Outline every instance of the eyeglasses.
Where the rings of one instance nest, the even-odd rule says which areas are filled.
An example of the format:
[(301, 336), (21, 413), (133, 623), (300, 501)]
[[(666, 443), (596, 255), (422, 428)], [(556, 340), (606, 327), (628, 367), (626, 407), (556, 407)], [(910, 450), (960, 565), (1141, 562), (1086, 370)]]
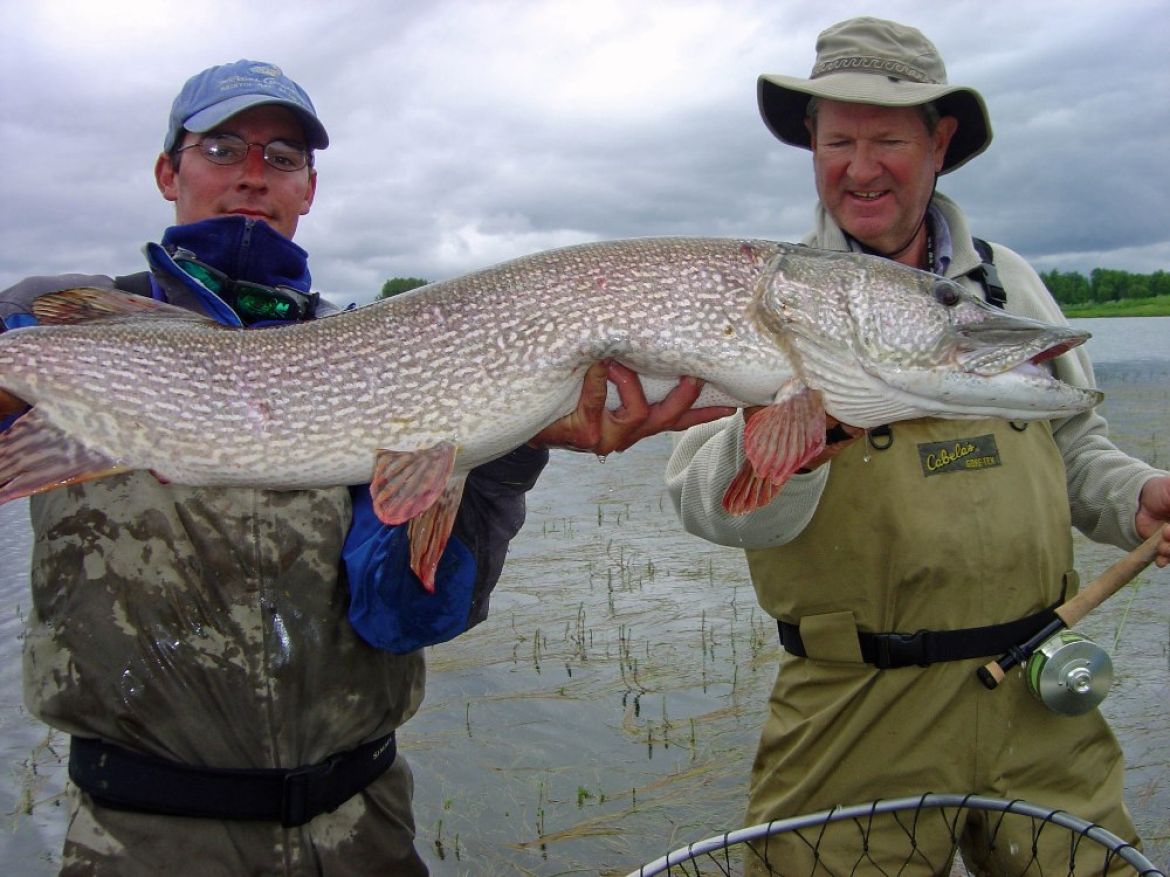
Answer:
[(307, 148), (290, 141), (277, 139), (266, 143), (251, 143), (234, 134), (221, 133), (205, 136), (196, 143), (181, 147), (175, 152), (182, 152), (192, 149), (198, 149), (205, 159), (215, 164), (224, 166), (237, 164), (244, 161), (253, 146), (262, 149), (263, 159), (268, 166), (284, 172), (293, 172), (305, 168), (310, 162), (311, 158)]
[(241, 318), (246, 325), (266, 321), (292, 322), (306, 319), (314, 315), (319, 298), (319, 293), (306, 294), (292, 287), (282, 286), (273, 287), (247, 281), (234, 280), (211, 266), (197, 260), (183, 256), (176, 256), (175, 261), (183, 270), (226, 301)]

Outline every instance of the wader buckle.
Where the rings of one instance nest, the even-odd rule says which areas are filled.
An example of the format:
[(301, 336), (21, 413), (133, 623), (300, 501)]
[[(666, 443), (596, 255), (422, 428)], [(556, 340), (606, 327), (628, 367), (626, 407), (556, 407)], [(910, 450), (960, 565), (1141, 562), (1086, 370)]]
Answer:
[(873, 634), (872, 641), (875, 647), (875, 652), (870, 663), (881, 669), (889, 669), (913, 665), (928, 666), (931, 662), (929, 658), (934, 652), (933, 646), (934, 631), (923, 629), (912, 633), (895, 633)]
[(334, 759), (330, 760), (320, 765), (303, 767), (290, 770), (286, 773), (283, 779), (280, 806), (280, 819), (283, 826), (292, 827), (302, 825), (311, 819), (309, 801), (313, 783), (318, 777), (326, 777), (332, 770)]

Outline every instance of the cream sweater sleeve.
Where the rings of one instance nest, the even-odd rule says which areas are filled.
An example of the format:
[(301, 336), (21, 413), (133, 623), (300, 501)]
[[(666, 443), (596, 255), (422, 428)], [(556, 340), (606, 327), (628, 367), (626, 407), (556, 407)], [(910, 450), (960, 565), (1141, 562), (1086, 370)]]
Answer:
[[(1119, 450), (1109, 437), (1107, 420), (1094, 409), (1053, 423), (1054, 436), (1065, 463), (1072, 524), (1090, 539), (1128, 550), (1140, 544), (1134, 521), (1141, 489), (1148, 479), (1167, 474)], [(1067, 322), (1040, 279), (1023, 258), (1009, 249), (995, 245), (995, 262), (1008, 292), (1008, 311), (1032, 318), (1057, 323)], [(1083, 345), (1054, 360), (1054, 372), (1061, 381), (1080, 386), (1096, 386), (1087, 346)]]
[(809, 474), (793, 476), (768, 506), (744, 516), (732, 516), (722, 509), (723, 493), (744, 462), (742, 411), (730, 417), (689, 429), (678, 438), (666, 470), (666, 485), (684, 529), (711, 542), (744, 549), (773, 547), (791, 541), (805, 528), (814, 513), (827, 477), (830, 463)]

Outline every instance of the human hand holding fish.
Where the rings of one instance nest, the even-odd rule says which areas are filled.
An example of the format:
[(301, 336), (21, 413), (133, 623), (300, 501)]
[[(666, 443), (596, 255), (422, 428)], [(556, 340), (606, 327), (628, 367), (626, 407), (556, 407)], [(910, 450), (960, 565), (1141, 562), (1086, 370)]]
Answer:
[[(298, 489), (370, 483), (375, 511), (386, 525), (410, 523), (411, 566), (428, 588), (449, 535), (468, 471), (530, 440), (606, 453), (663, 430), (688, 426), (734, 408), (758, 407), (745, 432), (746, 465), (723, 499), (725, 509), (744, 514), (769, 502), (792, 473), (823, 458), (832, 420), (861, 429), (920, 416), (1038, 420), (1069, 416), (1097, 404), (1100, 392), (1062, 383), (1036, 365), (1084, 342), (1088, 333), (1013, 316), (982, 302), (956, 283), (878, 258), (771, 242), (712, 238), (646, 238), (585, 244), (536, 254), (321, 319), (282, 328), (231, 330), (173, 306), (109, 290), (79, 290), (42, 297), (33, 305), (40, 324), (0, 333), (0, 389), (34, 405), (0, 436), (0, 502), (119, 471), (145, 469), (174, 484)], [(616, 384), (620, 403), (606, 414), (601, 393)]]
[[(735, 407), (719, 406), (693, 407), (702, 392), (703, 381), (684, 375), (676, 387), (657, 403), (648, 403), (637, 373), (611, 360), (593, 363), (585, 374), (577, 407), (573, 412), (548, 426), (528, 442), (536, 448), (557, 448), (593, 453), (601, 457), (616, 451), (624, 451), (640, 440), (665, 431), (676, 431), (734, 414)], [(608, 385), (611, 381), (618, 388), (620, 407), (612, 410), (607, 407)]]

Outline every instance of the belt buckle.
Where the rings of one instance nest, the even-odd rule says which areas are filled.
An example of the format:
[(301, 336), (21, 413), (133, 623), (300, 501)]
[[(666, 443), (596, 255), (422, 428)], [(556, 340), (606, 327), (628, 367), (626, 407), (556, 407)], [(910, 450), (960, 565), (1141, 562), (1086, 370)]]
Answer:
[(318, 807), (319, 801), (315, 800), (314, 789), (317, 780), (330, 774), (336, 766), (336, 757), (332, 757), (326, 761), (315, 765), (305, 766), (288, 771), (283, 777), (281, 801), (281, 822), (284, 827), (296, 827), (307, 823), (322, 811)]
[(308, 814), (309, 783), (316, 767), (303, 767), (288, 771), (283, 778), (280, 807), (281, 811), (280, 817), (283, 827), (296, 827), (302, 825), (311, 818)]
[(877, 666), (882, 669), (891, 669), (914, 665), (926, 667), (931, 663), (927, 660), (929, 639), (933, 632), (924, 628), (912, 633), (890, 633), (879, 636), (878, 643)]

